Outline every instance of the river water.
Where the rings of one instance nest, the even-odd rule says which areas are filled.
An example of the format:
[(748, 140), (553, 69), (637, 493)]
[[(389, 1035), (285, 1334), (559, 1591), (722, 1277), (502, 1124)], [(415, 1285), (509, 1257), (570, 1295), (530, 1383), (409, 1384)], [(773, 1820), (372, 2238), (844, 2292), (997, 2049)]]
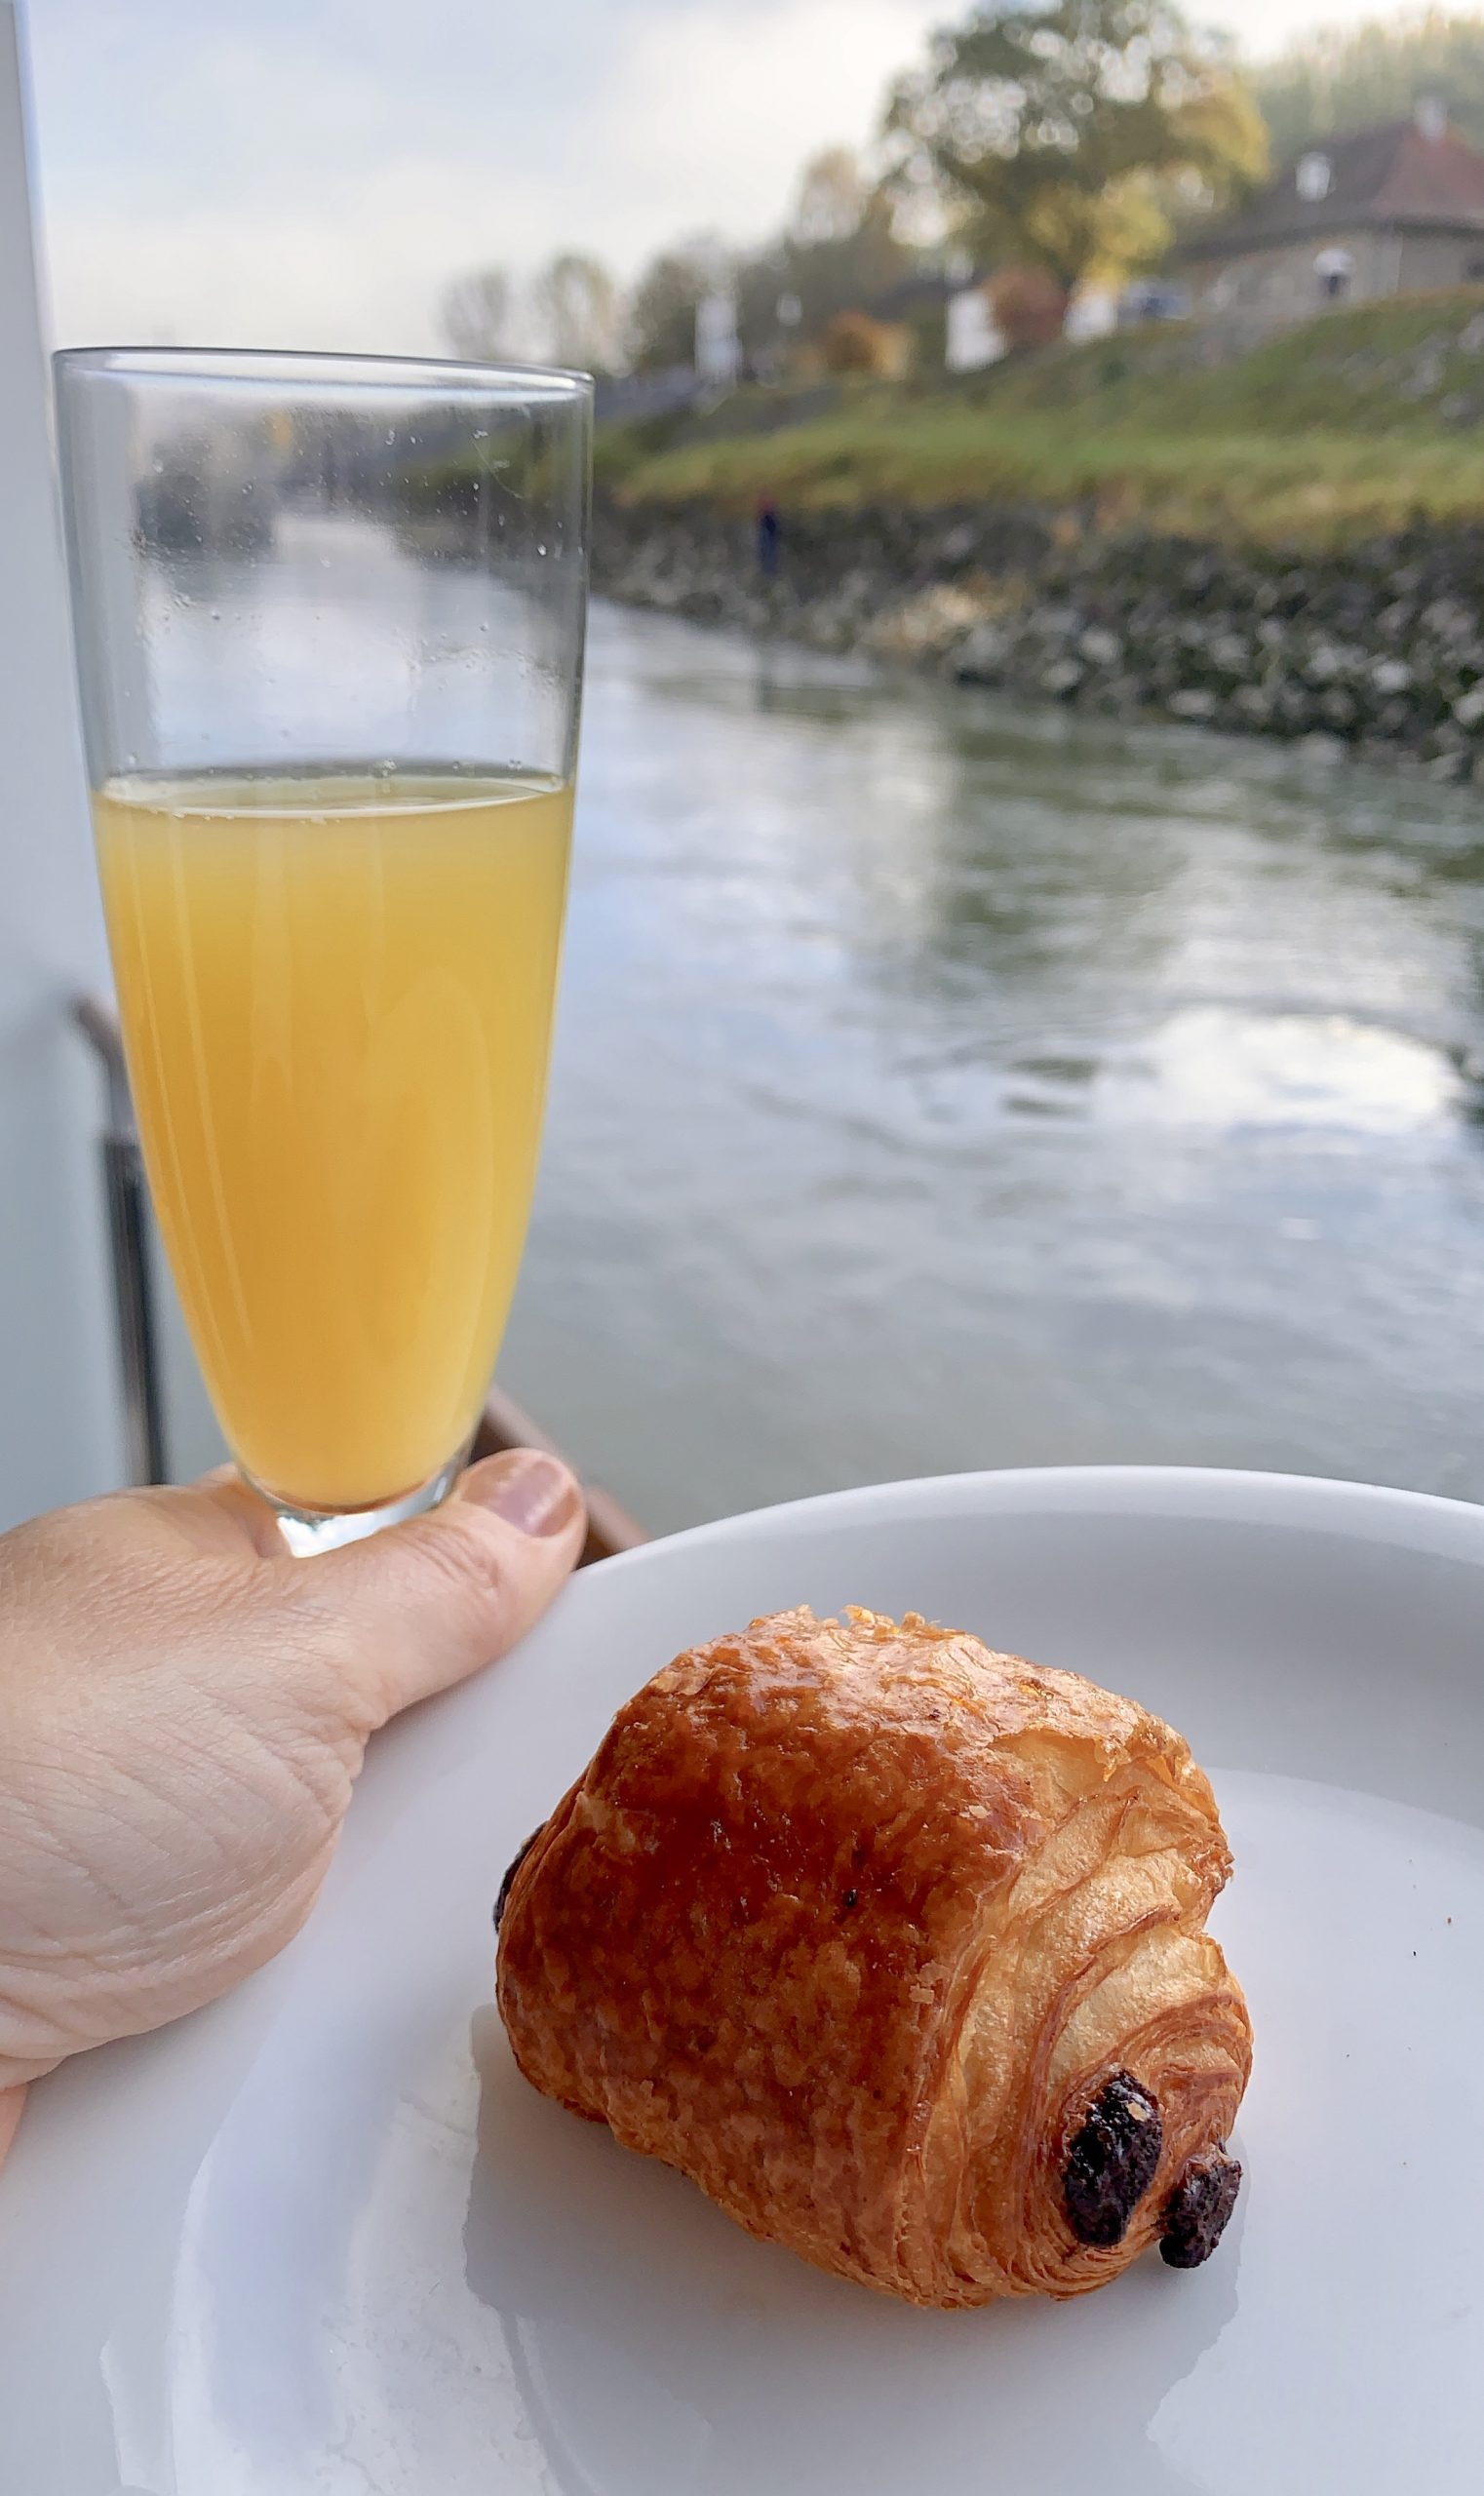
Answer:
[[(1484, 1499), (1484, 804), (1479, 794), (1308, 761), (1287, 750), (1159, 725), (1124, 727), (603, 604), (594, 613), (569, 941), (543, 1178), (501, 1376), (576, 1458), (656, 1530), (829, 1486), (967, 1466), (1106, 1460), (1251, 1465), (1343, 1473)], [(368, 530), (362, 589), (314, 621), (313, 682), (372, 667), (390, 602), (448, 599), (453, 643), (468, 582)], [(186, 1472), (220, 1452), (176, 1323), (171, 1331), (172, 1446)], [(218, 742), (253, 673), (224, 640), (192, 697)], [(271, 590), (225, 567), (194, 587), (226, 608)], [(297, 609), (266, 620), (290, 649)]]
[(576, 1456), (656, 1529), (830, 1486), (963, 1466), (1143, 1460), (1333, 1472), (1484, 1498), (1484, 809), (1477, 796), (1166, 726), (1121, 727), (601, 605), (594, 623), (570, 938), (542, 1184), (502, 1377)]

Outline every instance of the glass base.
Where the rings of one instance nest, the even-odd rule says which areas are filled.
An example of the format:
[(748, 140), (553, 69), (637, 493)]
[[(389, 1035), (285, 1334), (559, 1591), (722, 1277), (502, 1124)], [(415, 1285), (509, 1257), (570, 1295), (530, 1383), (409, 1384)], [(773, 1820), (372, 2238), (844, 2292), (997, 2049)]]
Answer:
[(295, 1557), (312, 1556), (348, 1545), (436, 1507), (449, 1494), (466, 1462), (467, 1449), (462, 1449), (439, 1472), (417, 1488), (389, 1502), (362, 1509), (326, 1511), (296, 1506), (285, 1502), (244, 1470), (244, 1477), (274, 1511), (281, 1538)]

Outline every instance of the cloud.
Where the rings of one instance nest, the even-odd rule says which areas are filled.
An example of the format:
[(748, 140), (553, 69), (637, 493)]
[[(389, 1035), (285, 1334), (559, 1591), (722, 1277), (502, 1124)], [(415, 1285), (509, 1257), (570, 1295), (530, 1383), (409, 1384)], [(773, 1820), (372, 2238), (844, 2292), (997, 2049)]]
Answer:
[(124, 13), (137, 40), (120, 40), (118, 15), (99, 0), (37, 0), (33, 30), (43, 196), (58, 335), (67, 341), (115, 336), (420, 350), (433, 343), (436, 300), (451, 273), (492, 259), (527, 269), (560, 247), (591, 247), (626, 274), (668, 239), (709, 225), (747, 240), (780, 221), (803, 159), (822, 143), (868, 140), (889, 77), (918, 54), (943, 0), (553, 0), (544, 13), (433, 0), (420, 13), (385, 0), (327, 0), (293, 17), (266, 0), (247, 31), (158, 5)]
[[(625, 275), (663, 243), (704, 227), (754, 240), (780, 222), (803, 158), (824, 144), (869, 140), (890, 77), (920, 55), (929, 29), (959, 13), (953, 0), (30, 0), (42, 193), (58, 336), (64, 342), (120, 338), (422, 351), (436, 343), (436, 302), (453, 273), (491, 260), (527, 271), (559, 248), (591, 248)], [(1237, 30), (1249, 50), (1274, 47), (1292, 31), (1292, 0), (1196, 0), (1191, 13)], [(1377, 0), (1316, 0), (1299, 21), (1371, 15)]]

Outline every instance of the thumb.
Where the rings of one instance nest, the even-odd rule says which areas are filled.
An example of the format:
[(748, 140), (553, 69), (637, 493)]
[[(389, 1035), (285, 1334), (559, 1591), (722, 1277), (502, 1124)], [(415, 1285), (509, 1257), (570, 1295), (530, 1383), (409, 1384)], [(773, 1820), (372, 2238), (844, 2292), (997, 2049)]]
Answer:
[(318, 1611), (331, 1613), (350, 1648), (354, 1675), (367, 1694), (373, 1726), (467, 1677), (511, 1648), (551, 1603), (579, 1558), (586, 1534), (585, 1507), (577, 1481), (561, 1460), (540, 1451), (513, 1450), (486, 1460), (468, 1471), (440, 1509), (299, 1566)]

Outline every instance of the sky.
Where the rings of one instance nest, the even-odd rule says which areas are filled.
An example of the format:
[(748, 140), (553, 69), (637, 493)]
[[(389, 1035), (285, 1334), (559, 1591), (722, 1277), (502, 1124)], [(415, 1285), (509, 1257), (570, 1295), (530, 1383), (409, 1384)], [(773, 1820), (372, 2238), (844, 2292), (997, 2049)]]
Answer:
[[(952, 0), (26, 0), (40, 193), (57, 341), (273, 344), (419, 353), (437, 345), (437, 300), (453, 274), (493, 261), (527, 273), (561, 248), (592, 249), (625, 278), (665, 242), (709, 227), (742, 242), (762, 238), (783, 219), (802, 160), (825, 144), (867, 142), (891, 77), (920, 55), (928, 30), (968, 11)], [(1386, 0), (1206, 0), (1190, 14), (1236, 32), (1249, 54), (1274, 50), (1301, 28), (1389, 15)]]

